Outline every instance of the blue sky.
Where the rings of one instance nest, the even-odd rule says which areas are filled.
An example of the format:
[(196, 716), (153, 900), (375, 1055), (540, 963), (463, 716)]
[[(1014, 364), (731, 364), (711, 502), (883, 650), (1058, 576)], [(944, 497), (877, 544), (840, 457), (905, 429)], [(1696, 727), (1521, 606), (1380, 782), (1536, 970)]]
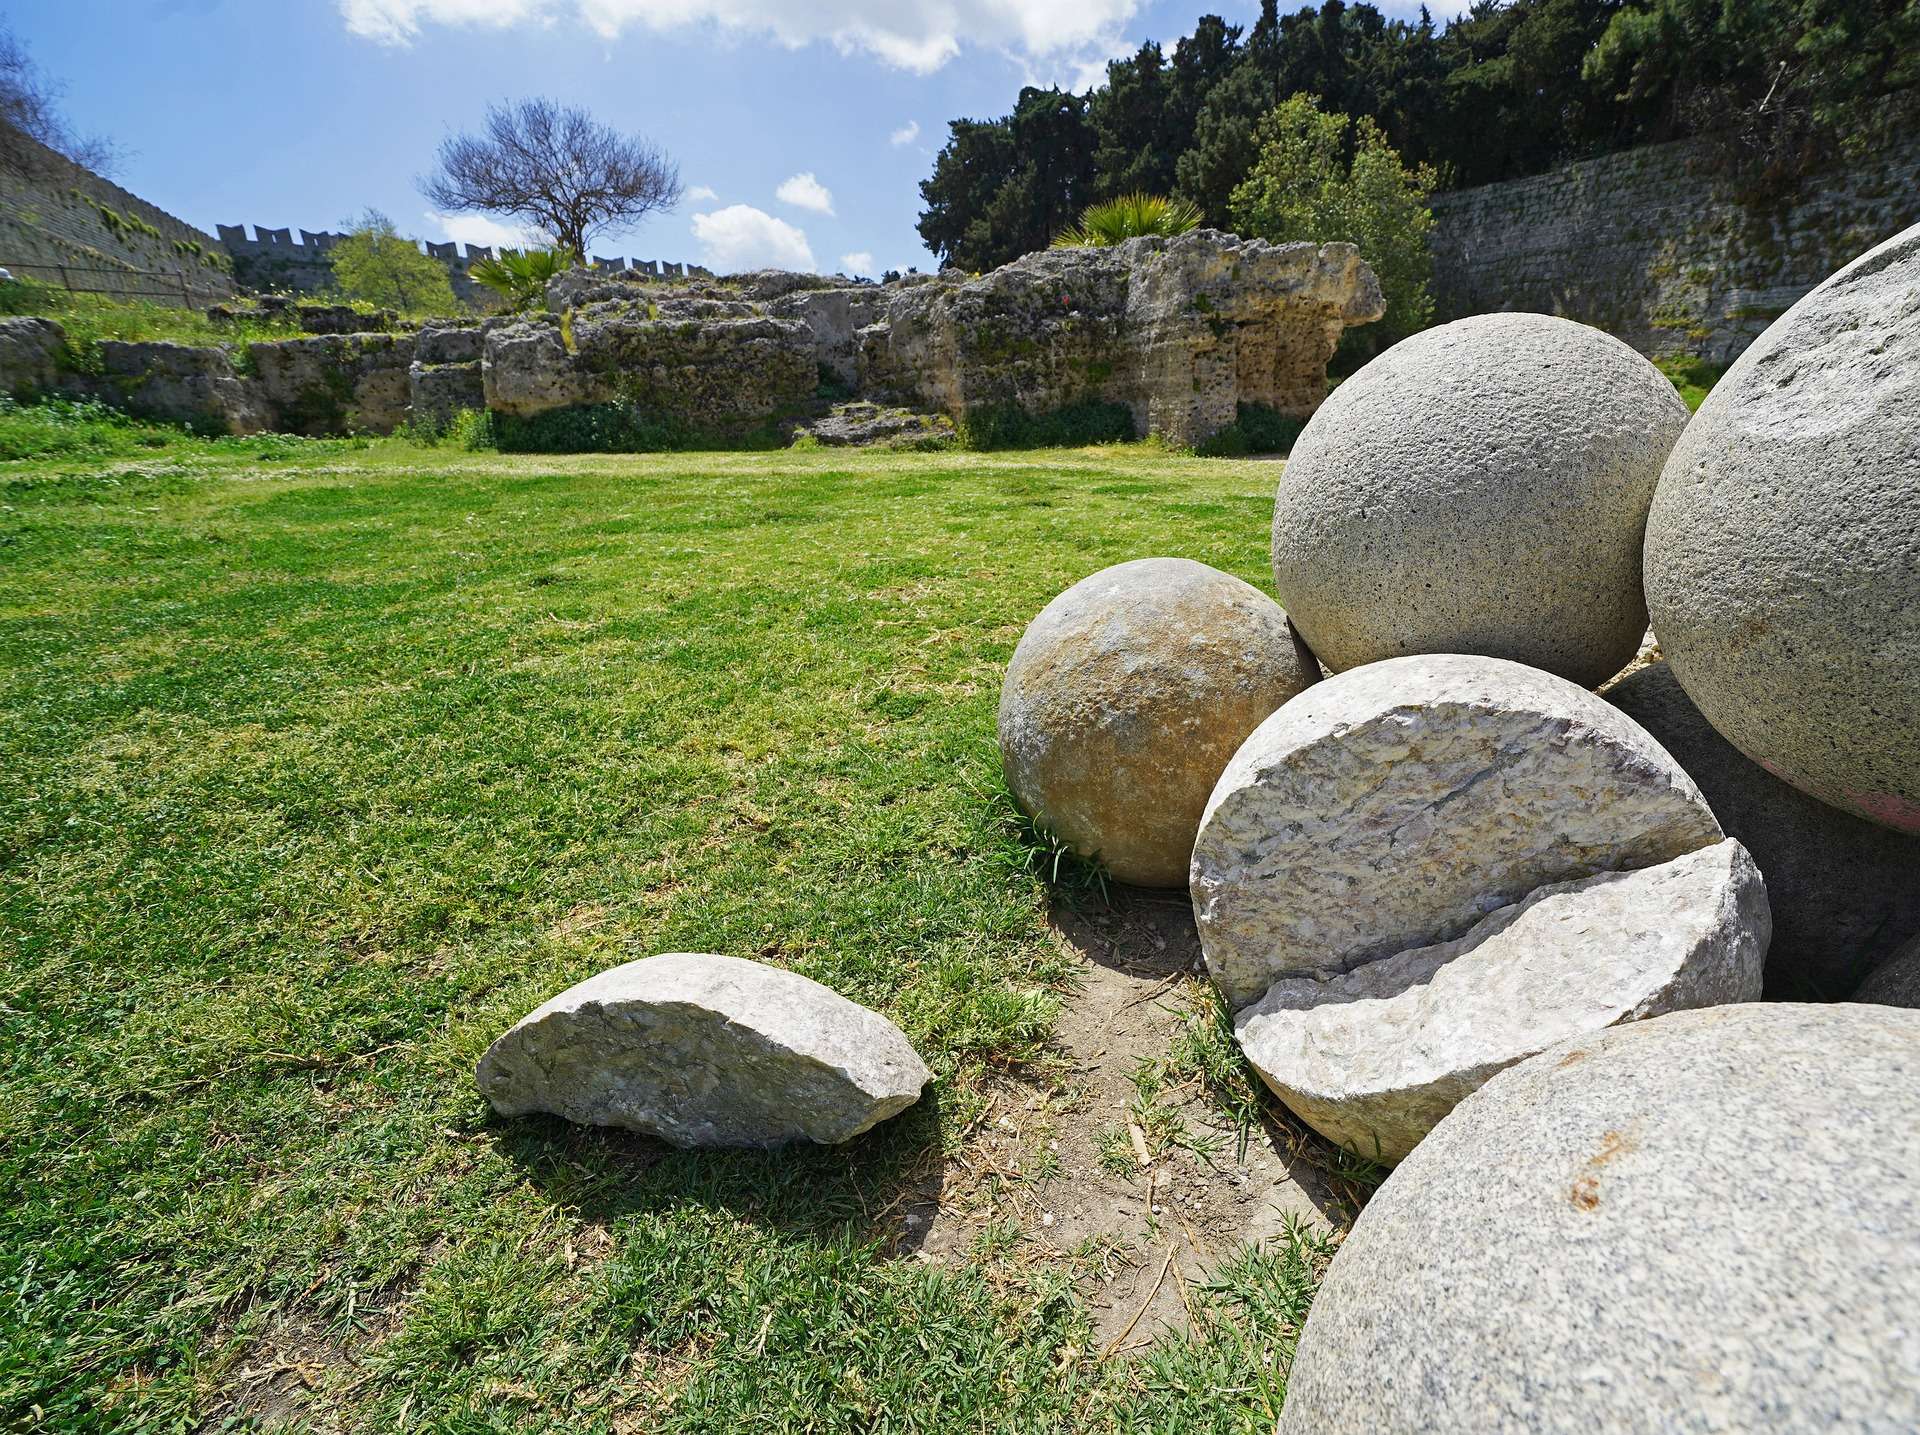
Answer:
[[(585, 105), (603, 120), (647, 134), (678, 159), (689, 194), (676, 211), (596, 242), (597, 253), (704, 262), (723, 272), (767, 263), (852, 272), (932, 263), (914, 230), (919, 190), (951, 117), (1002, 114), (1023, 82), (1086, 85), (1105, 59), (1152, 37), (1168, 44), (1208, 9), (1245, 24), (1259, 9), (1254, 0), (744, 0), (15, 0), (4, 13), (44, 68), (67, 84), (66, 109), (78, 129), (110, 135), (127, 151), (119, 181), (152, 202), (209, 231), (217, 222), (332, 229), (372, 206), (423, 238), (488, 242), (512, 236), (493, 220), (432, 215), (413, 183), (448, 130), (475, 124), (489, 100), (543, 93)], [(1381, 7), (1410, 14), (1418, 3)]]

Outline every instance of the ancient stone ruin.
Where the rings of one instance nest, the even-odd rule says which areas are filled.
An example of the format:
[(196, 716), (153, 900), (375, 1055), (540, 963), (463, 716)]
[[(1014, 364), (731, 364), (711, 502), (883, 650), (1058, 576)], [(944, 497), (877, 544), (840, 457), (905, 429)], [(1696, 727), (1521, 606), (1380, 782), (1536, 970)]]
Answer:
[[(1125, 406), (1135, 434), (1195, 445), (1234, 422), (1242, 405), (1257, 404), (1304, 419), (1325, 395), (1325, 367), (1345, 328), (1380, 318), (1384, 306), (1376, 277), (1350, 244), (1272, 244), (1201, 230), (1172, 239), (1142, 237), (1111, 248), (1042, 251), (982, 276), (914, 276), (884, 285), (776, 271), (663, 285), (645, 271), (576, 270), (553, 281), (545, 311), (466, 324), (437, 321), (409, 334), (339, 334), (334, 318), (315, 337), (202, 349), (162, 343), (112, 344), (104, 365), (61, 364), (65, 337), (48, 320), (0, 320), (0, 387), (19, 395), (56, 391), (97, 396), (142, 415), (235, 434), (275, 429), (318, 435), (390, 431), (411, 418), (437, 423), (473, 407), (522, 420), (557, 411), (619, 404), (648, 419), (720, 439), (755, 425), (824, 419), (834, 399), (855, 398), (961, 421), (1003, 408), (1038, 416), (1085, 403)], [(920, 421), (839, 425), (844, 435), (933, 431)]]

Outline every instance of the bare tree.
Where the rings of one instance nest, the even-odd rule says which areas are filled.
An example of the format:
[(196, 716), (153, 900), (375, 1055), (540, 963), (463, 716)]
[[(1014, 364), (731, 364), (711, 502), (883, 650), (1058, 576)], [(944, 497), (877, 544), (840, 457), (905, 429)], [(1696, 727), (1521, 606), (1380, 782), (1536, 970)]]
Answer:
[(490, 106), (482, 134), (449, 136), (438, 150), (436, 172), (420, 182), (422, 193), (442, 213), (477, 212), (517, 217), (551, 235), (561, 248), (584, 260), (591, 237), (603, 228), (628, 226), (654, 211), (670, 209), (683, 194), (678, 167), (662, 150), (640, 136), (623, 134), (595, 120), (586, 110), (538, 98)]
[(96, 173), (110, 176), (120, 160), (116, 146), (101, 137), (76, 135), (60, 112), (59, 103), (65, 87), (43, 74), (24, 44), (4, 23), (0, 23), (0, 163), (18, 173), (35, 173), (48, 166), (48, 159), (36, 145), (19, 143), (20, 134)]

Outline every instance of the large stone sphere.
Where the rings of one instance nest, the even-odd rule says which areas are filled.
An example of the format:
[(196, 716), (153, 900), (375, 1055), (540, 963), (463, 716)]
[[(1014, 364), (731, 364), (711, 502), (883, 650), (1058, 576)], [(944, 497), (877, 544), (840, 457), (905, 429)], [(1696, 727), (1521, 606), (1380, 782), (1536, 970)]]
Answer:
[(1314, 653), (1335, 672), (1405, 654), (1452, 652), (1512, 659), (1592, 688), (1618, 672), (1635, 654), (1647, 625), (1640, 556), (1647, 511), (1662, 465), (1689, 416), (1671, 383), (1629, 347), (1594, 328), (1541, 314), (1503, 313), (1477, 316), (1423, 332), (1388, 349), (1329, 395), (1297, 441), (1278, 487), (1271, 545), (1276, 591)]
[(1747, 756), (1817, 798), (1899, 830), (1920, 833), (1920, 226), (1860, 257), (1803, 298), (1753, 344), (1714, 389), (1667, 462), (1650, 514), (1645, 557), (1646, 583), (1655, 631), (1682, 686), (1712, 724)]
[(1184, 887), (1199, 818), (1215, 782), (1242, 740), (1274, 710), (1320, 678), (1313, 656), (1300, 645), (1279, 605), (1244, 581), (1190, 559), (1152, 558), (1120, 564), (1083, 579), (1051, 602), (1031, 624), (1015, 650), (1004, 683), (997, 727), (1006, 779), (1021, 807), (1075, 851), (1100, 860), (1114, 879), (1146, 887)]
[(1665, 1015), (1564, 1043), (1498, 1075), (1453, 1110), (1374, 1195), (1334, 1260), (1302, 1332), (1279, 1435), (1734, 1435), (1920, 1431), (1920, 1121), (1920, 1012), (1862, 1005), (1744, 1004)]

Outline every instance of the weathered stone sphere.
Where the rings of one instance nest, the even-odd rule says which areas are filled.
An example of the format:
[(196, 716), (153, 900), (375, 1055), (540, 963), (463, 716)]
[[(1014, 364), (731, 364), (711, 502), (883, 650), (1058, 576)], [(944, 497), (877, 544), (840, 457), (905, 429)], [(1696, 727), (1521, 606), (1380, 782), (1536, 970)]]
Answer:
[(1670, 456), (1654, 500), (1647, 533), (1645, 576), (1654, 628), (1682, 686), (1713, 725), (1747, 756), (1817, 798), (1899, 830), (1920, 833), (1920, 226), (1858, 258), (1800, 300), (1752, 345), (1715, 388)]
[(1920, 1346), (1914, 1296), (1920, 1289), (1920, 1130), (1913, 1099), (1920, 1086), (1920, 1012), (1859, 1005), (1744, 1004), (1665, 1015), (1564, 1043), (1498, 1075), (1453, 1110), (1374, 1195), (1333, 1262), (1302, 1333), (1279, 1435), (1594, 1435), (1816, 1435), (1920, 1430)]
[(1294, 448), (1278, 487), (1271, 545), (1276, 591), (1312, 650), (1335, 672), (1402, 655), (1449, 652), (1510, 658), (1593, 688), (1632, 659), (1647, 625), (1640, 556), (1647, 511), (1662, 465), (1689, 416), (1672, 385), (1646, 359), (1598, 329), (1542, 314), (1503, 313), (1478, 316), (1428, 330), (1393, 346), (1337, 388), (1313, 416)]
[(1822, 802), (1781, 781), (1738, 751), (1708, 723), (1677, 681), (1668, 662), (1654, 662), (1607, 688), (1601, 695), (1651, 733), (1698, 785), (1726, 833), (1748, 847), (1764, 878), (1773, 922), (1773, 939), (1767, 953), (1765, 991), (1770, 1000), (1841, 1000), (1909, 934), (1920, 933), (1920, 835), (1894, 831)]
[(1146, 887), (1184, 887), (1195, 833), (1213, 783), (1244, 738), (1275, 709), (1319, 679), (1319, 668), (1295, 636), (1280, 605), (1238, 578), (1189, 559), (1153, 558), (1123, 563), (1090, 576), (1057, 597), (1035, 618), (1015, 650), (1003, 687), (997, 727), (1006, 780), (1022, 808), (1079, 854), (1100, 859), (1114, 879)]
[(1920, 935), (1901, 947), (1870, 975), (1853, 997), (1852, 1001), (1920, 1009)]

